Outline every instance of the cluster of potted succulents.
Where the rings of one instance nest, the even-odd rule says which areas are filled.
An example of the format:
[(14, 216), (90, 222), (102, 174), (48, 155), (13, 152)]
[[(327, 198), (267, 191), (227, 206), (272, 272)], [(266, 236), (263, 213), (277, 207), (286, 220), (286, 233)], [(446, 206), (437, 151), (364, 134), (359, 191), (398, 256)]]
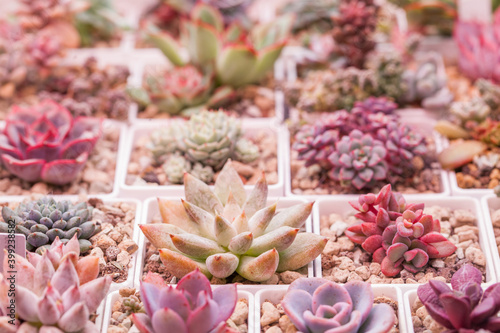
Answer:
[(488, 24), (458, 19), (452, 37), (457, 46), (457, 66), (448, 62), (449, 54), (428, 51), (430, 38), (416, 34), (448, 36), (458, 6), (447, 1), (306, 0), (275, 2), (244, 0), (161, 0), (147, 8), (138, 3), (117, 13), (109, 0), (22, 0), (10, 20), (0, 20), (0, 210), (0, 274), (0, 332), (109, 332), (262, 333), (299, 332), (499, 332), (500, 200), (492, 193), (478, 201), (483, 192), (460, 191), (457, 187), (500, 191), (500, 93), (498, 64), (500, 9)]

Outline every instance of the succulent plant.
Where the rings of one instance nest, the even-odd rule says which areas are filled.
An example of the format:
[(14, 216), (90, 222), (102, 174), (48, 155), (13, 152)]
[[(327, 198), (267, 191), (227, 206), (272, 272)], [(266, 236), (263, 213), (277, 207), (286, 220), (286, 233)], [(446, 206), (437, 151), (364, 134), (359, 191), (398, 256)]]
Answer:
[[(286, 38), (293, 22), (293, 17), (290, 15), (284, 16), (268, 24), (255, 26), (251, 31), (246, 31), (239, 25), (233, 24), (225, 28), (222, 15), (216, 8), (204, 3), (198, 3), (190, 12), (189, 18), (183, 22), (180, 39), (188, 50), (189, 60), (185, 60), (179, 52), (181, 48), (173, 37), (151, 26), (147, 34), (148, 40), (158, 47), (176, 67), (191, 65), (198, 67), (207, 82), (214, 82), (207, 94), (213, 95), (211, 100), (203, 101), (199, 104), (209, 103), (208, 107), (213, 107), (215, 103), (220, 103), (230, 97), (236, 88), (261, 81), (273, 68), (274, 63), (279, 56), (286, 42)], [(179, 85), (176, 81), (172, 80), (173, 87)], [(197, 79), (191, 82), (199, 82), (204, 80)], [(183, 83), (192, 81), (184, 79)], [(184, 89), (182, 91), (193, 92)], [(165, 94), (165, 90), (160, 90)]]
[(45, 101), (35, 106), (26, 108), (14, 107), (7, 117), (6, 125), (0, 137), (0, 158), (3, 165), (9, 172), (18, 177), (29, 182), (42, 181), (58, 185), (62, 185), (72, 182), (83, 168), (90, 154), (101, 134), (101, 120), (96, 118), (80, 117), (74, 119), (64, 107), (52, 101)]
[(499, 51), (500, 41), (497, 32), (500, 22), (496, 22), (491, 24), (458, 20), (455, 25), (454, 34), (454, 39), (458, 46), (459, 50), (459, 54), (458, 61), (461, 72), (472, 80), (483, 78), (488, 79), (494, 82), (500, 82), (500, 64), (497, 56)]
[(325, 126), (318, 124), (313, 125), (309, 124), (303, 126), (299, 132), (295, 136), (295, 141), (292, 147), (294, 150), (298, 152), (298, 159), (306, 161), (305, 165), (309, 166), (317, 164), (326, 169), (330, 169), (331, 165), (328, 158), (335, 148), (335, 144), (339, 139), (339, 131), (335, 129), (329, 129)]
[(413, 169), (412, 161), (415, 156), (424, 156), (427, 152), (427, 144), (424, 136), (413, 130), (408, 126), (404, 124), (398, 124), (395, 122), (389, 122), (385, 128), (381, 128), (377, 132), (376, 138), (385, 144), (385, 147), (387, 151), (386, 160), (388, 163), (389, 169), (397, 174), (403, 174), (405, 171)]
[(146, 313), (133, 313), (132, 320), (141, 333), (177, 332), (182, 333), (206, 333), (211, 332), (230, 333), (234, 331), (226, 327), (226, 321), (233, 313), (237, 300), (237, 290), (236, 285), (226, 285), (216, 288), (212, 291), (209, 280), (198, 269), (182, 277), (175, 289), (171, 286), (164, 286), (160, 287), (154, 284), (142, 282), (140, 288), (142, 299)]
[(368, 332), (387, 333), (393, 328), (396, 316), (393, 309), (387, 304), (374, 304), (374, 295), (369, 283), (360, 281), (349, 281), (344, 286), (322, 278), (300, 278), (291, 283), (281, 303), (286, 314), (300, 332), (308, 332), (323, 333), (330, 332), (347, 333)]
[(438, 156), (438, 160), (440, 163), (442, 168), (447, 169), (453, 170), (462, 166), (472, 161), (474, 157), (482, 153), (487, 149), (487, 145), (481, 141), (471, 140), (456, 140), (447, 147), (440, 152)]
[(375, 42), (373, 37), (377, 23), (377, 18), (379, 7), (373, 0), (341, 0), (339, 7), (339, 11), (338, 15), (333, 16), (334, 26), (332, 31), (332, 35), (337, 45), (339, 53), (345, 57), (348, 64), (359, 68), (363, 68), (367, 54), (375, 48)]
[(142, 231), (150, 242), (160, 250), (160, 257), (163, 263), (174, 276), (181, 277), (198, 268), (208, 277), (227, 278), (235, 272), (249, 280), (259, 282), (266, 281), (277, 271), (295, 270), (304, 266), (320, 254), (326, 244), (326, 238), (307, 232), (299, 232), (312, 209), (312, 203), (295, 205), (276, 214), (276, 203), (266, 207), (267, 185), (264, 176), (258, 181), (251, 193), (247, 196), (242, 181), (230, 163), (226, 163), (216, 180), (213, 193), (208, 185), (188, 174), (184, 176), (186, 200), (180, 202), (158, 199), (160, 210), (164, 223), (156, 224), (144, 224), (140, 226)]
[(473, 161), (473, 162), (476, 166), (480, 172), (491, 171), (500, 161), (500, 154), (492, 152), (488, 152), (487, 154), (474, 156)]
[(86, 252), (91, 246), (89, 238), (99, 231), (100, 225), (95, 221), (91, 221), (92, 215), (92, 207), (89, 207), (85, 201), (74, 205), (68, 201), (61, 201), (57, 202), (54, 198), (48, 197), (44, 197), (36, 201), (29, 201), (20, 203), (14, 211), (7, 206), (2, 207), (2, 215), (4, 222), (0, 222), (0, 231), (7, 232), (8, 226), (7, 221), (14, 221), (16, 226), (14, 231), (25, 235), (27, 239), (26, 246), (28, 251), (42, 253), (43, 249), (51, 248), (51, 244), (58, 237), (64, 243), (68, 242), (76, 234), (79, 244), (79, 251)]
[(496, 332), (500, 330), (500, 319), (497, 314), (500, 310), (500, 305), (498, 301), (500, 297), (500, 283), (491, 284), (484, 292), (481, 286), (482, 280), (482, 275), (480, 271), (471, 265), (464, 265), (454, 274), (451, 280), (451, 289), (446, 283), (436, 280), (431, 280), (427, 283), (418, 287), (417, 292), (418, 297), (425, 307), (430, 316), (439, 324), (447, 328), (446, 332)]
[(371, 96), (366, 99), (362, 101), (358, 101), (354, 103), (353, 109), (351, 109), (351, 113), (355, 113), (359, 112), (361, 117), (362, 114), (367, 114), (371, 113), (376, 114), (378, 113), (391, 114), (399, 107), (393, 100), (386, 97), (375, 97)]
[(183, 173), (193, 171), (210, 182), (215, 172), (219, 171), (230, 158), (246, 163), (254, 161), (259, 155), (259, 148), (250, 141), (242, 137), (241, 124), (233, 117), (229, 116), (222, 110), (211, 112), (205, 110), (197, 114), (193, 114), (187, 122), (175, 121), (168, 127), (160, 129), (152, 134), (151, 142), (148, 146), (151, 150), (157, 162), (165, 161), (168, 155), (175, 155), (170, 156), (164, 167), (171, 182), (182, 183)]
[(160, 77), (156, 75), (148, 75), (145, 79), (144, 88), (133, 87), (128, 88), (128, 92), (132, 99), (137, 102), (142, 106), (146, 106), (153, 104), (157, 106), (160, 111), (172, 114), (177, 114), (186, 109), (195, 109), (203, 105), (209, 107), (220, 101), (214, 98), (210, 99), (209, 95), (211, 91), (213, 82), (211, 77), (205, 76), (194, 66), (188, 65), (181, 67), (174, 67), (166, 72), (164, 76)]
[(485, 143), (491, 147), (498, 147), (500, 144), (500, 121), (491, 120), (491, 118), (487, 118), (487, 119), (478, 125), (474, 128), (473, 137)]
[(284, 7), (279, 10), (279, 14), (295, 13), (297, 17), (293, 25), (293, 31), (296, 32), (313, 27), (315, 27), (320, 31), (330, 30), (333, 26), (331, 18), (338, 10), (339, 0), (299, 0), (287, 3)]
[(382, 142), (375, 140), (370, 134), (364, 134), (358, 130), (353, 130), (349, 135), (341, 138), (335, 145), (335, 151), (327, 157), (333, 167), (328, 174), (329, 177), (344, 184), (350, 184), (359, 190), (367, 186), (372, 185), (375, 181), (385, 179), (388, 171), (388, 166), (385, 160), (387, 152)]
[(350, 202), (351, 206), (359, 212), (355, 216), (363, 221), (348, 228), (345, 233), (350, 240), (362, 246), (365, 251), (373, 254), (373, 260), (381, 264), (381, 269), (383, 274), (390, 277), (396, 276), (404, 268), (409, 271), (415, 273), (421, 270), (428, 262), (429, 258), (444, 258), (455, 252), (456, 247), (440, 233), (440, 222), (429, 215), (423, 214), (424, 204), (407, 204), (402, 194), (392, 192), (390, 185), (385, 185), (377, 195), (371, 193), (358, 197), (358, 202)]
[(378, 85), (377, 95), (389, 97), (393, 99), (397, 99), (405, 93), (405, 87), (402, 82), (402, 77), (405, 70), (402, 59), (399, 55), (394, 55), (382, 54), (376, 56), (373, 68)]
[[(67, 256), (55, 270), (47, 254), (43, 254), (36, 267), (36, 271), (30, 266), (19, 264), (15, 289), (16, 315), (22, 323), (18, 328), (18, 332), (30, 332), (36, 330), (56, 332), (98, 332), (98, 330), (88, 318), (95, 311), (108, 292), (112, 280), (109, 276), (96, 279), (81, 285), (76, 269), (71, 257)], [(8, 290), (7, 280), (2, 276), (0, 282), (2, 290)], [(9, 301), (9, 297), (6, 292), (0, 296), (2, 304)], [(70, 254), (75, 255), (72, 251)]]
[(500, 86), (488, 80), (483, 79), (479, 79), (474, 83), (475, 87), (479, 90), (482, 100), (490, 107), (494, 114), (498, 114), (500, 111)]
[(459, 120), (461, 125), (465, 125), (467, 122), (472, 121), (477, 124), (483, 121), (490, 115), (491, 111), (490, 107), (483, 99), (479, 97), (475, 97), (468, 101), (461, 101), (453, 102), (450, 107), (449, 112)]
[(86, 0), (88, 8), (84, 11), (77, 13), (74, 19), (74, 24), (80, 36), (81, 46), (86, 47), (92, 46), (99, 41), (110, 41), (118, 33), (123, 20), (114, 9), (112, 1), (108, 0)]

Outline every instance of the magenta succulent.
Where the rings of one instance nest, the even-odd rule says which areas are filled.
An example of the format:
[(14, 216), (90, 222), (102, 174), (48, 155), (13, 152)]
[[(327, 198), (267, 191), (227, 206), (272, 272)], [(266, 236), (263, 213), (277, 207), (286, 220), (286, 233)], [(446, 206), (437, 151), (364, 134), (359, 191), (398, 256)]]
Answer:
[(360, 109), (364, 111), (364, 112), (377, 113), (381, 112), (385, 114), (391, 114), (397, 109), (398, 105), (392, 100), (385, 97), (372, 97), (374, 96), (368, 98), (363, 101), (358, 101), (354, 103), (354, 106), (351, 112), (356, 109)]
[(298, 153), (299, 160), (306, 160), (305, 166), (310, 166), (318, 163), (322, 168), (328, 169), (332, 167), (328, 160), (328, 158), (334, 150), (335, 144), (339, 139), (339, 132), (334, 129), (325, 129), (325, 127), (320, 125), (305, 125), (296, 135), (293, 147)]
[(31, 182), (42, 181), (59, 185), (63, 185), (73, 181), (82, 169), (101, 134), (102, 121), (96, 118), (82, 117), (73, 118), (67, 109), (52, 101), (47, 100), (37, 105), (27, 108), (14, 107), (7, 117), (5, 127), (0, 137), (0, 160), (8, 171), (19, 178)]
[(365, 251), (373, 254), (373, 261), (380, 263), (383, 274), (390, 277), (395, 276), (404, 268), (411, 272), (417, 272), (425, 266), (430, 258), (442, 258), (450, 255), (456, 250), (455, 246), (440, 233), (440, 222), (431, 216), (423, 214), (424, 204), (407, 204), (404, 198), (398, 193), (392, 192), (390, 185), (385, 185), (377, 195), (372, 193), (360, 196), (357, 202), (350, 202), (351, 206), (360, 212), (354, 215), (363, 221), (348, 228), (345, 233), (350, 240), (362, 246)]
[(233, 313), (237, 300), (237, 290), (236, 285), (224, 285), (216, 288), (212, 291), (209, 280), (198, 269), (182, 277), (176, 288), (169, 286), (160, 287), (154, 284), (142, 282), (140, 287), (141, 297), (146, 313), (134, 313), (132, 318), (134, 323), (141, 333), (158, 333), (165, 332), (188, 333), (202, 333), (206, 332), (219, 333), (228, 333), (234, 331), (226, 327), (226, 321)]
[(471, 333), (480, 331), (493, 332), (500, 332), (500, 318), (498, 314), (500, 310), (500, 283), (496, 283), (490, 286), (483, 292), (481, 287), (482, 279), (482, 275), (480, 271), (471, 265), (463, 265), (453, 276), (451, 280), (452, 289), (442, 281), (432, 280), (418, 288), (417, 295), (431, 317), (438, 323), (448, 329), (444, 333)]
[(301, 278), (294, 281), (289, 287), (281, 303), (285, 312), (297, 329), (301, 332), (328, 333), (326, 332), (345, 333), (369, 332), (384, 333), (388, 332), (393, 328), (395, 320), (394, 310), (388, 304), (374, 304), (374, 296), (370, 284), (362, 281), (349, 281), (344, 286), (322, 278)]
[(328, 174), (330, 178), (340, 181), (342, 183), (352, 184), (355, 188), (359, 190), (374, 183), (375, 181), (385, 179), (387, 174), (388, 166), (384, 159), (385, 159), (387, 152), (382, 143), (378, 140), (374, 140), (372, 136), (368, 134), (364, 134), (358, 130), (353, 130), (348, 136), (344, 136), (341, 140), (336, 143), (335, 150), (328, 158), (333, 167)]

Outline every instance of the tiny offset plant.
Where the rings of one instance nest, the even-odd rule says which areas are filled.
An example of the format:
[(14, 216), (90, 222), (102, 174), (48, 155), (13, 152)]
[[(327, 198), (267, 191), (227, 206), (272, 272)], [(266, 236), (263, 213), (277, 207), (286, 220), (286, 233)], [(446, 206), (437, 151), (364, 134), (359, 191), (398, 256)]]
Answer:
[(286, 314), (299, 331), (305, 333), (327, 333), (331, 332), (342, 333), (387, 333), (393, 328), (396, 318), (393, 308), (386, 304), (374, 304), (374, 296), (370, 283), (359, 281), (349, 281), (344, 286), (322, 278), (301, 278), (291, 283), (281, 303)]

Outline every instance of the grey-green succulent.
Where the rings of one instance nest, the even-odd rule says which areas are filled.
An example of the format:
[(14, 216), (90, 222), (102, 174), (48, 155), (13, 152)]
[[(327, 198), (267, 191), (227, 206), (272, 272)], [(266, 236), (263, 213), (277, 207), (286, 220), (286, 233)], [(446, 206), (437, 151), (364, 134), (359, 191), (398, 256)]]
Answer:
[(449, 111), (452, 115), (456, 117), (463, 126), (469, 121), (473, 121), (479, 123), (486, 119), (490, 115), (491, 111), (490, 107), (483, 99), (479, 97), (475, 97), (468, 101), (458, 101), (451, 104)]
[(251, 141), (242, 137), (241, 123), (236, 118), (229, 116), (221, 110), (214, 112), (205, 111), (192, 115), (188, 121), (176, 121), (166, 128), (162, 128), (152, 133), (149, 148), (158, 163), (164, 163), (163, 167), (170, 182), (178, 184), (182, 183), (183, 172), (189, 172), (205, 182), (211, 182), (215, 172), (219, 171), (229, 159), (249, 163), (259, 157), (259, 148)]
[(25, 235), (27, 239), (26, 246), (28, 251), (41, 253), (44, 248), (50, 248), (51, 244), (58, 236), (62, 243), (67, 243), (76, 233), (80, 247), (80, 252), (85, 252), (91, 247), (91, 243), (88, 239), (99, 231), (100, 227), (99, 223), (95, 221), (91, 221), (93, 207), (88, 206), (86, 202), (82, 202), (74, 204), (67, 200), (57, 201), (51, 197), (44, 197), (38, 200), (22, 202), (14, 211), (6, 205), (2, 209), (3, 222), (0, 222), (0, 232), (7, 232), (9, 227), (8, 223), (15, 223), (15, 232)]

